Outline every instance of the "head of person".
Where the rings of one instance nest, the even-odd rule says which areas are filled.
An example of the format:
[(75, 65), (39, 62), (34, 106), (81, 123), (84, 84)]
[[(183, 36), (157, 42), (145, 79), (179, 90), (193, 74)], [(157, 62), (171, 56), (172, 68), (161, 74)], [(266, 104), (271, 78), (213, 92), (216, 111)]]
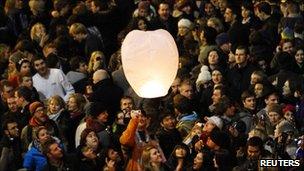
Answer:
[(82, 94), (77, 93), (73, 93), (72, 95), (71, 93), (68, 99), (67, 106), (68, 111), (71, 112), (81, 112), (83, 111), (86, 104), (86, 100)]
[(213, 111), (214, 114), (217, 115), (223, 115), (229, 117), (234, 117), (236, 113), (236, 106), (234, 102), (225, 96), (221, 98), (219, 103), (218, 103), (214, 105), (215, 109)]
[(174, 80), (170, 88), (172, 94), (175, 95), (178, 93), (178, 87), (180, 86), (181, 80), (178, 76), (177, 76)]
[(223, 76), (222, 72), (218, 69), (214, 69), (211, 73), (211, 77), (212, 81), (214, 84), (214, 85), (218, 85), (222, 83), (223, 81)]
[(39, 126), (35, 131), (35, 137), (37, 141), (41, 144), (42, 144), (48, 140), (50, 137), (51, 139), (51, 136), (49, 132), (46, 127), (42, 126)]
[(216, 44), (215, 41), (216, 35), (217, 37), (217, 33), (216, 29), (213, 28), (208, 26), (204, 26), (206, 27), (203, 27), (201, 32), (200, 35), (200, 40), (202, 43), (203, 44), (212, 45)]
[(250, 1), (244, 1), (241, 5), (241, 15), (243, 19), (246, 19), (252, 16), (253, 14), (253, 3)]
[(91, 13), (99, 13), (97, 12), (102, 11), (106, 9), (107, 9), (107, 3), (103, 2), (105, 1), (96, 0), (92, 0), (90, 6), (91, 8), (89, 9), (93, 12)]
[(263, 97), (264, 93), (265, 90), (263, 89), (265, 89), (264, 85), (265, 84), (261, 82), (257, 82), (254, 86), (254, 93), (256, 98), (258, 98)]
[(271, 5), (267, 2), (261, 2), (257, 5), (256, 10), (256, 14), (258, 18), (262, 21), (264, 21), (270, 17), (271, 13)]
[(31, 0), (29, 1), (29, 5), (31, 12), (35, 15), (39, 15), (39, 13), (42, 13), (45, 9), (45, 1), (41, 0)]
[(138, 16), (143, 17), (147, 17), (149, 15), (150, 9), (150, 2), (148, 1), (140, 1), (138, 4), (138, 9), (137, 7), (138, 11)]
[(224, 26), (222, 22), (219, 18), (215, 17), (212, 17), (208, 19), (207, 22), (207, 26), (214, 28), (217, 32), (218, 33), (222, 33), (224, 30)]
[(48, 117), (45, 111), (45, 107), (43, 103), (36, 101), (32, 103), (31, 103), (29, 107), (30, 112), (35, 120), (39, 124), (43, 125), (48, 119)]
[(80, 145), (82, 146), (86, 146), (94, 150), (94, 151), (97, 150), (99, 144), (99, 140), (97, 135), (94, 131), (93, 129), (87, 128), (81, 133), (80, 141)]
[(295, 56), (295, 60), (298, 65), (303, 65), (304, 59), (304, 48), (296, 48), (295, 53), (296, 51)]
[(147, 169), (149, 168), (153, 168), (160, 165), (162, 162), (162, 157), (159, 151), (155, 146), (150, 145), (146, 147), (145, 147), (142, 153), (141, 158), (143, 163), (143, 167)]
[(48, 161), (55, 162), (62, 161), (63, 159), (63, 154), (64, 156), (63, 150), (55, 139), (51, 138), (49, 138), (43, 143), (41, 149), (42, 149), (42, 153), (47, 157)]
[(193, 23), (188, 19), (182, 18), (184, 19), (179, 20), (178, 25), (178, 35), (180, 36), (184, 36), (188, 34), (191, 30)]
[(169, 113), (165, 113), (161, 115), (161, 123), (160, 123), (163, 128), (168, 131), (173, 130), (175, 127), (176, 120), (173, 114)]
[(216, 10), (212, 3), (209, 1), (207, 1), (204, 5), (204, 12), (206, 16), (214, 16), (216, 14)]
[(286, 52), (292, 55), (293, 55), (294, 49), (294, 44), (293, 40), (287, 39), (282, 39), (279, 44), (280, 48), (281, 48), (282, 52)]
[(99, 69), (106, 69), (106, 61), (104, 53), (100, 51), (95, 51), (91, 54), (88, 66), (88, 71), (89, 73), (93, 73)]
[(25, 58), (24, 54), (22, 52), (19, 51), (15, 52), (11, 55), (10, 54), (8, 68), (8, 72), (13, 72), (18, 71), (17, 68), (18, 63), (23, 59)]
[(70, 36), (76, 41), (79, 42), (81, 42), (86, 38), (87, 34), (87, 29), (84, 24), (80, 23), (75, 23), (71, 25), (69, 31)]
[(267, 112), (268, 118), (269, 116), (269, 120), (271, 124), (271, 125), (275, 126), (282, 120), (284, 116), (282, 108), (283, 107), (279, 104), (273, 104), (269, 105)]
[(222, 59), (221, 60), (222, 56), (221, 58), (220, 53), (218, 50), (214, 49), (210, 51), (209, 50), (208, 56), (206, 60), (206, 64), (208, 65), (212, 65), (216, 66), (221, 64), (220, 63)]
[(57, 95), (50, 97), (48, 100), (48, 104), (47, 111), (49, 115), (56, 114), (61, 111), (65, 109), (65, 103), (63, 99), (58, 95)]
[(242, 103), (245, 109), (250, 109), (248, 110), (254, 111), (256, 108), (256, 99), (254, 94), (248, 91), (244, 91), (241, 96)]
[(191, 114), (193, 111), (193, 106), (191, 100), (181, 95), (176, 95), (173, 100), (175, 113), (178, 115), (185, 114)]
[(239, 7), (235, 5), (229, 4), (225, 10), (224, 17), (224, 21), (227, 23), (231, 24), (238, 20), (238, 19), (240, 16), (241, 12)]
[[(277, 137), (278, 141), (282, 141), (282, 143), (289, 144), (293, 142), (295, 137), (295, 133), (297, 132), (295, 125), (290, 122), (286, 121), (288, 120), (284, 120), (282, 121), (276, 125), (274, 132), (274, 136), (275, 140)], [(279, 140), (280, 136), (283, 139)]]
[(266, 76), (262, 71), (257, 70), (255, 71), (251, 74), (251, 77), (250, 84), (253, 85), (259, 82), (262, 82)]
[(6, 101), (9, 111), (10, 112), (14, 112), (12, 113), (18, 112), (18, 106), (16, 100), (17, 99), (13, 96), (10, 97), (6, 99), (8, 100)]
[(122, 160), (121, 159), (121, 158), (119, 154), (118, 150), (111, 146), (109, 147), (105, 150), (105, 154), (107, 158), (108, 156), (108, 160), (109, 159), (116, 162), (116, 163)]
[(24, 86), (30, 89), (31, 91), (33, 88), (33, 83), (32, 76), (29, 74), (24, 74), (26, 75), (21, 74), (19, 77), (19, 80), (20, 86)]
[(19, 73), (24, 75), (26, 74), (30, 74), (32, 73), (32, 69), (30, 61), (26, 59), (21, 59), (17, 64), (16, 66), (17, 70)]
[(69, 63), (72, 71), (76, 71), (84, 74), (87, 74), (88, 70), (88, 66), (85, 60), (84, 60), (79, 57), (74, 57), (70, 59)]
[(221, 33), (217, 35), (216, 39), (216, 43), (219, 48), (226, 54), (230, 54), (229, 53), (231, 50), (231, 45), (228, 34), (226, 33)]
[(158, 5), (158, 14), (160, 18), (161, 19), (166, 21), (166, 19), (167, 21), (170, 15), (170, 8), (169, 4), (164, 1), (162, 2)]
[(37, 41), (37, 43), (41, 43), (40, 42), (44, 35), (45, 37), (46, 33), (46, 29), (45, 26), (41, 23), (38, 23), (34, 24), (31, 28), (30, 32), (30, 36), (33, 41)]
[(212, 100), (212, 104), (216, 104), (219, 103), (221, 98), (225, 96), (225, 91), (223, 87), (224, 86), (215, 86), (213, 90), (213, 93), (211, 98)]
[(181, 82), (179, 87), (178, 88), (178, 89), (180, 93), (180, 94), (189, 99), (193, 99), (194, 91), (193, 86), (190, 81), (191, 80), (185, 79), (187, 80), (184, 80)]
[(227, 133), (214, 129), (216, 130), (213, 130), (207, 140), (207, 142), (206, 144), (210, 150), (215, 151), (221, 149), (229, 149), (230, 145), (230, 139), (228, 134)]
[(259, 137), (254, 136), (254, 137), (249, 138), (249, 140), (247, 142), (247, 158), (250, 160), (256, 160), (260, 159), (263, 153), (264, 149), (264, 145), (262, 139)]
[(203, 131), (208, 132), (206, 133), (211, 133), (214, 129), (221, 130), (223, 127), (223, 122), (221, 118), (217, 116), (210, 116), (212, 117), (207, 117), (205, 118), (206, 122), (203, 127)]
[(16, 101), (18, 107), (23, 107), (32, 101), (32, 93), (30, 89), (28, 87), (24, 86), (20, 86), (16, 89), (15, 93), (15, 97)]
[(37, 72), (38, 74), (42, 76), (46, 76), (49, 72), (49, 69), (46, 64), (45, 58), (44, 58), (40, 56), (35, 56), (32, 61), (34, 68)]
[(2, 124), (2, 130), (3, 130), (5, 135), (10, 138), (18, 138), (20, 135), (20, 131), (18, 127), (18, 123), (16, 119), (12, 117), (9, 117), (5, 119)]
[(121, 111), (126, 112), (124, 113), (128, 113), (133, 109), (134, 109), (135, 106), (133, 98), (129, 96), (125, 96), (121, 98), (120, 103), (120, 107)]
[(278, 96), (277, 92), (270, 92), (265, 96), (265, 100), (264, 100), (267, 107), (273, 104), (278, 104), (279, 102), (279, 94)]
[(190, 154), (189, 147), (186, 145), (182, 143), (181, 144), (177, 144), (174, 149), (173, 152), (173, 154), (172, 154), (174, 158), (179, 159), (188, 159), (188, 158)]
[(14, 94), (14, 87), (10, 84), (11, 83), (7, 81), (9, 80), (1, 80), (0, 84), (1, 88), (0, 86), (1, 90), (1, 99), (2, 97), (3, 101), (6, 101), (7, 98), (13, 96)]
[(96, 84), (103, 80), (110, 78), (110, 77), (106, 70), (100, 69), (96, 71), (95, 71), (93, 75), (93, 84)]
[(294, 123), (295, 121), (295, 117), (294, 115), (296, 111), (296, 107), (292, 105), (288, 104), (284, 106), (283, 109), (284, 118), (291, 123)]
[(204, 153), (202, 152), (198, 152), (195, 157), (193, 163), (193, 170), (200, 170), (203, 166), (204, 157)]
[(130, 23), (130, 29), (132, 30), (136, 29), (137, 30), (147, 31), (148, 29), (149, 23), (147, 19), (144, 17), (140, 16), (138, 17), (132, 18), (131, 22)]
[(104, 104), (100, 102), (93, 102), (90, 106), (90, 112), (89, 112), (93, 119), (95, 119), (99, 122), (101, 123), (105, 123), (109, 121), (108, 120), (109, 114), (108, 114), (106, 106), (104, 106)]
[(249, 57), (249, 52), (247, 47), (245, 46), (238, 46), (235, 51), (235, 63), (239, 66), (245, 66), (247, 64)]

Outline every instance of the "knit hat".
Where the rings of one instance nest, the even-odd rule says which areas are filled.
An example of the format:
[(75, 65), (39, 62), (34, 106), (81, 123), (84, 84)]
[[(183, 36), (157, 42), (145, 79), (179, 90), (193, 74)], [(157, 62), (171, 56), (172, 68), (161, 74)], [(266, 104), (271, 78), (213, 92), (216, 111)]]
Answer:
[(150, 4), (149, 1), (140, 1), (138, 4), (138, 9), (150, 10), (149, 9)]
[(230, 143), (230, 140), (229, 135), (221, 131), (215, 130), (216, 131), (212, 131), (210, 137), (210, 138), (214, 143), (222, 148), (223, 147), (229, 147)]
[(29, 107), (30, 113), (33, 114), (34, 114), (37, 108), (40, 107), (44, 107), (44, 104), (38, 101), (34, 101), (36, 102), (31, 103)]
[(200, 74), (199, 74), (197, 79), (196, 81), (196, 85), (198, 86), (207, 82), (211, 80), (211, 75), (207, 66), (205, 65), (204, 64), (201, 68)]
[(226, 43), (229, 43), (230, 39), (229, 41), (229, 37), (227, 33), (220, 33), (220, 34), (216, 36), (216, 40), (215, 40), (217, 45), (220, 46)]
[(186, 19), (182, 18), (184, 19), (179, 20), (178, 25), (178, 27), (182, 27), (191, 28), (192, 24), (192, 22), (190, 20)]
[(294, 31), (288, 27), (284, 28), (284, 29), (281, 33), (281, 38), (285, 40), (293, 40), (294, 38)]
[(285, 113), (289, 111), (294, 112), (295, 110), (295, 106), (288, 104), (286, 105), (285, 105), (283, 109), (283, 113)]
[(210, 117), (205, 117), (205, 120), (208, 122), (210, 122), (214, 124), (221, 130), (223, 126), (223, 122), (222, 119), (217, 116), (212, 116)]

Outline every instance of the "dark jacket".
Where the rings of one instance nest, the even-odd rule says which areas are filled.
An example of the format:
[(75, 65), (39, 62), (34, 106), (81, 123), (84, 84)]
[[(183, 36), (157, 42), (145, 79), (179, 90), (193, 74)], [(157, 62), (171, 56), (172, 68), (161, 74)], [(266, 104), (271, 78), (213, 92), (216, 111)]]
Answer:
[(151, 26), (152, 30), (160, 29), (164, 29), (168, 31), (172, 36), (172, 37), (176, 37), (177, 35), (177, 20), (171, 16), (170, 15), (167, 21), (165, 21), (161, 19), (159, 18), (161, 17), (157, 17), (151, 20)]
[(64, 171), (77, 171), (80, 169), (76, 167), (75, 162), (76, 161), (75, 156), (71, 155), (68, 156), (63, 156), (63, 162), (61, 166), (59, 167), (52, 165), (48, 160), (48, 162), (43, 169), (43, 171), (59, 171), (57, 170)]
[(101, 81), (94, 85), (93, 89), (93, 93), (90, 99), (88, 99), (92, 102), (99, 102), (103, 103), (103, 105), (107, 107), (107, 111), (109, 115), (109, 119), (112, 120), (114, 119), (115, 114), (119, 111), (120, 107), (120, 100), (123, 95), (123, 90), (119, 87), (113, 84), (112, 80), (108, 79), (105, 79)]
[(22, 168), (23, 158), (22, 160), (21, 152), (22, 154), (21, 147), (21, 142), (19, 138), (14, 138), (12, 139), (6, 136), (3, 136), (0, 143), (0, 171), (15, 171), (21, 168)]
[(168, 159), (174, 148), (176, 144), (178, 144), (182, 142), (182, 139), (180, 134), (177, 129), (174, 128), (173, 130), (166, 130), (162, 127), (156, 132), (156, 136), (159, 141), (159, 144), (166, 158)]

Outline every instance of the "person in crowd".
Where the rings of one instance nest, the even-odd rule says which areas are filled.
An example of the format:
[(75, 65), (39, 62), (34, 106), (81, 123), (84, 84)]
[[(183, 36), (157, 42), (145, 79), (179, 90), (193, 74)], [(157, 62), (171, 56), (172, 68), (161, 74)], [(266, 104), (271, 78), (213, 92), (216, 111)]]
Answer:
[(159, 152), (158, 148), (151, 145), (149, 145), (144, 148), (141, 155), (142, 165), (143, 170), (167, 170), (164, 168), (163, 159), (160, 152)]
[(80, 144), (77, 148), (77, 155), (79, 159), (78, 163), (77, 163), (79, 170), (85, 170), (89, 171), (90, 170), (95, 171), (100, 169), (102, 165), (103, 162), (101, 160), (101, 148), (99, 139), (94, 130), (87, 128), (86, 129), (82, 131), (81, 135)]
[(104, 69), (104, 70), (108, 69), (106, 67), (106, 60), (104, 55), (102, 51), (96, 51), (92, 52), (92, 53), (90, 57), (90, 60), (89, 61), (87, 70), (90, 75), (94, 74), (94, 72), (100, 69)]
[[(20, 60), (16, 65), (17, 71), (18, 71), (20, 75), (32, 75), (33, 71), (33, 69), (29, 60), (28, 59), (24, 59), (24, 58)], [(19, 83), (20, 85), (20, 82)]]
[(88, 70), (87, 72), (88, 67), (86, 61), (82, 59), (79, 57), (72, 57), (69, 62), (71, 69), (72, 70), (67, 73), (67, 78), (71, 83), (74, 88), (76, 93), (84, 93), (85, 91), (85, 87), (88, 81)]
[(47, 130), (44, 126), (42, 126), (37, 129), (34, 140), (33, 140), (31, 148), (26, 153), (24, 157), (23, 166), (25, 168), (28, 170), (30, 170), (41, 171), (44, 167), (46, 165), (47, 161), (46, 157), (42, 154), (42, 150), (41, 147), (43, 143), (51, 137)]
[(39, 101), (39, 95), (36, 88), (33, 85), (33, 83), (32, 76), (28, 74), (24, 75), (20, 75), (19, 77), (19, 81), (20, 85), (18, 86), (24, 86), (30, 89), (32, 95), (31, 96), (32, 101)]
[(21, 109), (20, 112), (17, 113), (16, 118), (18, 118), (18, 125), (20, 126), (20, 130), (21, 130), (27, 125), (31, 115), (29, 107), (31, 102), (32, 102), (32, 93), (30, 89), (28, 87), (24, 86), (19, 86), (15, 92), (15, 97), (18, 108)]
[(42, 102), (34, 101), (36, 102), (32, 102), (29, 107), (31, 115), (32, 115), (31, 119), (30, 119), (28, 124), (22, 129), (21, 135), (21, 139), (24, 151), (27, 151), (28, 148), (30, 143), (32, 142), (33, 138), (35, 135), (35, 130), (39, 128), (39, 126), (45, 126), (51, 135), (58, 137), (59, 133), (58, 128), (56, 124), (53, 120), (49, 119), (47, 113), (46, 115), (44, 104), (40, 103)]
[(43, 155), (46, 156), (47, 160), (47, 163), (42, 170), (45, 171), (55, 170), (59, 169), (66, 170), (76, 170), (75, 159), (75, 157), (73, 156), (64, 155), (64, 151), (63, 150), (60, 146), (58, 142), (54, 139), (53, 138), (49, 138), (43, 143), (41, 148), (42, 150)]
[[(78, 126), (81, 122), (82, 120), (85, 116), (85, 110), (86, 100), (82, 94), (74, 93), (76, 94), (71, 94), (68, 100), (67, 105), (67, 109), (69, 113), (68, 125), (68, 129), (66, 130), (69, 130), (68, 135), (68, 144), (69, 142), (68, 152), (76, 150), (74, 149), (80, 144), (76, 144), (76, 147), (75, 145), (75, 136), (76, 130)], [(79, 136), (80, 138), (80, 133)]]
[[(53, 95), (55, 94), (61, 96), (66, 102), (68, 98), (71, 93), (74, 93), (74, 89), (70, 82), (67, 79), (64, 73), (59, 69), (49, 68), (46, 66), (45, 59), (41, 57), (37, 56), (32, 60), (35, 69), (37, 72), (33, 77), (33, 84), (34, 86), (37, 90), (39, 94), (40, 98), (41, 101), (45, 101)], [(47, 89), (45, 88), (48, 87)]]
[(18, 124), (15, 118), (7, 118), (6, 120), (2, 122), (2, 129), (4, 133), (4, 134), (0, 142), (0, 152), (1, 157), (0, 164), (0, 170), (14, 171), (22, 168), (22, 164), (23, 160), (22, 155), (22, 150), (21, 146), (20, 133), (18, 126)]
[(161, 115), (160, 123), (161, 127), (159, 129), (156, 133), (156, 136), (159, 142), (160, 147), (163, 149), (163, 152), (166, 158), (168, 159), (173, 150), (175, 146), (175, 144), (178, 144), (182, 142), (182, 139), (180, 133), (175, 127), (176, 123), (174, 115), (169, 113), (165, 113)]

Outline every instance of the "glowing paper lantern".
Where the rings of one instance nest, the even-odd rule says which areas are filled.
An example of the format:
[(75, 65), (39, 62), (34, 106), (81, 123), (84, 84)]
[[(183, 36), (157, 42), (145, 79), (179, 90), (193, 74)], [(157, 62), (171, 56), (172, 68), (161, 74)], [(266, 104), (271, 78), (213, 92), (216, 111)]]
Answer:
[(174, 40), (170, 33), (162, 29), (154, 31), (143, 31), (135, 30), (129, 33), (124, 40), (121, 48), (122, 62), (123, 69), (128, 82), (137, 94), (141, 97), (148, 98), (152, 98), (164, 96), (168, 93), (168, 91), (176, 76), (178, 68), (178, 51)]

